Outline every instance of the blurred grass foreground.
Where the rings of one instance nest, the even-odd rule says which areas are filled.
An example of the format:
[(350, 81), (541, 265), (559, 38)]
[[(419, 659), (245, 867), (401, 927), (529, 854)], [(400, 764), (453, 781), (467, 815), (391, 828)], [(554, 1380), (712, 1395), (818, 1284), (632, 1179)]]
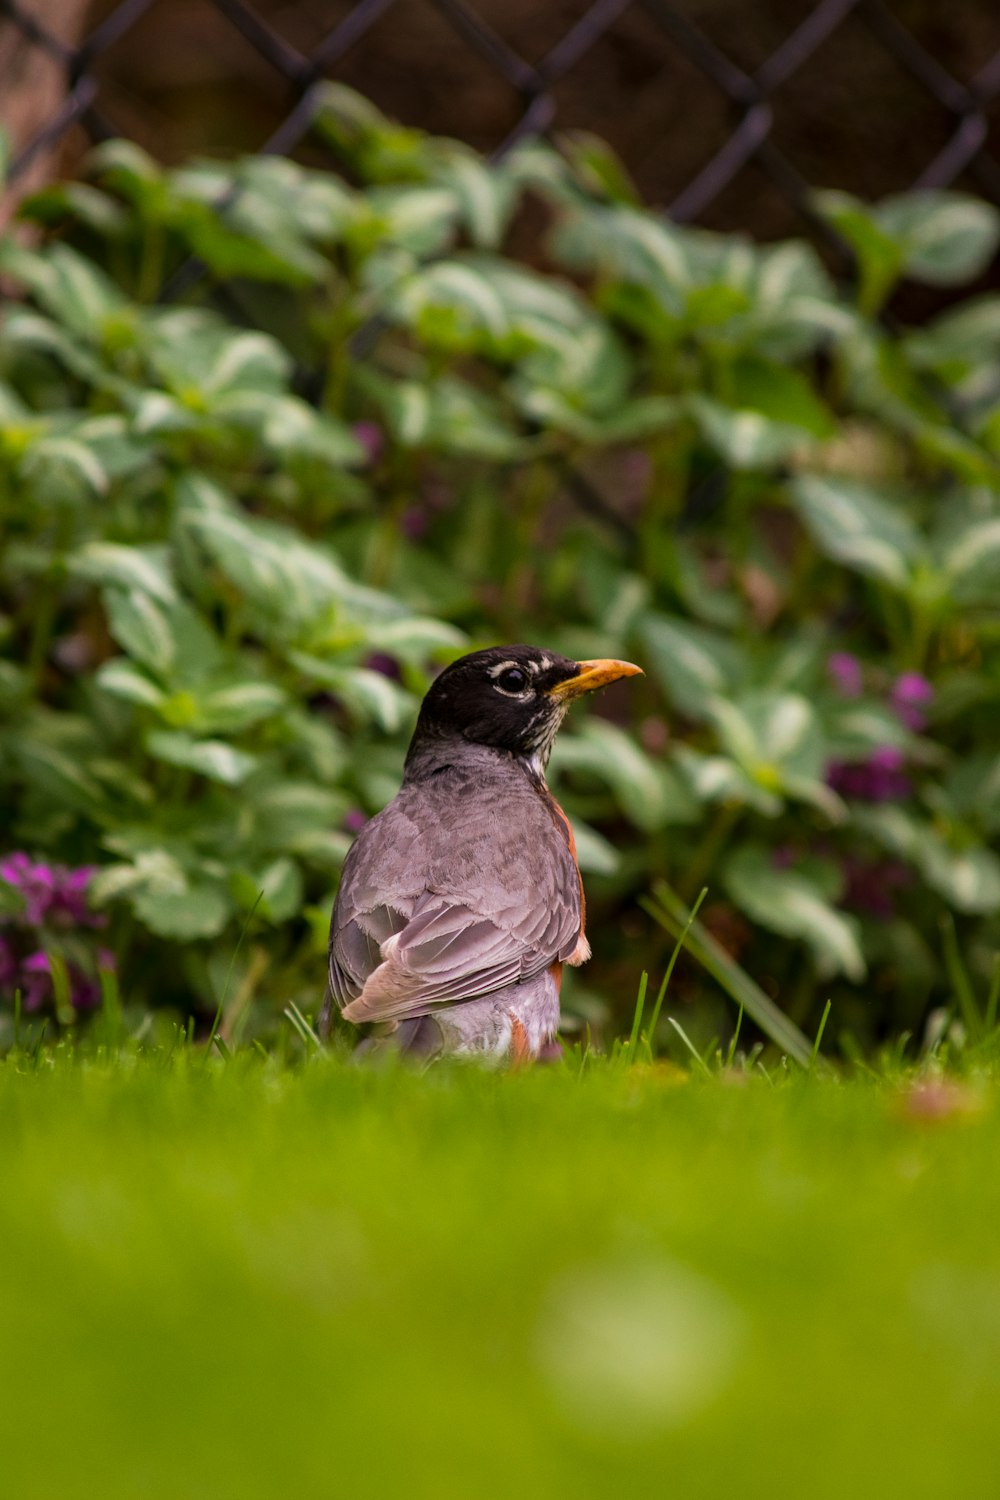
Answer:
[(833, 1081), (779, 1074), (687, 1080), (671, 1067), (562, 1066), (522, 1075), (361, 1068), (330, 1057), (296, 1070), (251, 1053), (227, 1060), (184, 1047), (117, 1058), (13, 1055), (0, 1073), (0, 1339), (4, 1352), (0, 1413), (5, 1493), (20, 1500), (253, 1500), (285, 1495), (571, 1497), (670, 1491), (683, 1496), (908, 1496), (993, 1494), (1000, 1376), (999, 1113), (995, 1079)]

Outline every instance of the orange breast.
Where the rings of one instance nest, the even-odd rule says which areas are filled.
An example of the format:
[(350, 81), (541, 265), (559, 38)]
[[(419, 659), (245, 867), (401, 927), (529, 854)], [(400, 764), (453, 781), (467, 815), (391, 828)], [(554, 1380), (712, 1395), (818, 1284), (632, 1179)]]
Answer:
[(586, 913), (586, 902), (583, 884), (579, 869), (575, 836), (569, 819), (554, 797), (549, 794), (549, 801), (552, 809), (564, 830), (568, 846), (577, 869), (577, 877), (579, 882), (580, 900), (580, 929), (581, 935), (585, 935)]

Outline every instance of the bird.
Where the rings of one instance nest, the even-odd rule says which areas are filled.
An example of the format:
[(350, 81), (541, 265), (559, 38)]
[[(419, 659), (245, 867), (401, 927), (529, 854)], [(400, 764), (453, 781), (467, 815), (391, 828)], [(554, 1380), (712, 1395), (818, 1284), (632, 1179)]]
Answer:
[(571, 824), (546, 784), (546, 768), (557, 732), (572, 701), (620, 678), (641, 674), (639, 666), (617, 659), (575, 660), (527, 644), (510, 644), (470, 652), (443, 669), (426, 692), (405, 760), (402, 786), (394, 799), (364, 826), (346, 856), (331, 919), (328, 988), (319, 1026), (328, 1035), (336, 1008), (349, 1023), (377, 1023), (377, 1035), (399, 1050), (429, 1059), (448, 1054), (521, 1065), (557, 1050), (562, 965), (581, 965), (591, 954), (585, 930), (585, 900)]

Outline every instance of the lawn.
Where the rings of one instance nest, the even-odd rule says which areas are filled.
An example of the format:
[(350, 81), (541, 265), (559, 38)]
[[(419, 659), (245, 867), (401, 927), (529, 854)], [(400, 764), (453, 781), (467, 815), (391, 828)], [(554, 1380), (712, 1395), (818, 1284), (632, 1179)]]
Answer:
[(252, 1500), (259, 1496), (600, 1496), (621, 1495), (958, 1496), (995, 1495), (1000, 1372), (1000, 1117), (996, 1085), (984, 1077), (929, 1095), (900, 1082), (784, 1074), (707, 1080), (664, 1067), (562, 1066), (519, 1074), (362, 1068), (331, 1057), (292, 1067), (251, 1053), (227, 1060), (187, 1048), (104, 1060), (13, 1057), (0, 1066), (0, 1341), (4, 1354), (0, 1416), (5, 1494), (16, 1500)]

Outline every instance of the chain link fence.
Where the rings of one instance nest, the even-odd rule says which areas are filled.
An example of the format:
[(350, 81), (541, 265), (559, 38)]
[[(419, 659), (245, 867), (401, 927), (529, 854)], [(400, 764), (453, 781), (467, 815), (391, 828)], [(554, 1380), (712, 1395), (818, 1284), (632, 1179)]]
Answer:
[[(961, 36), (967, 67), (961, 78), (938, 56), (956, 47), (932, 46), (941, 8), (920, 6), (924, 27), (907, 25), (883, 0), (824, 0), (807, 8), (788, 0), (795, 19), (777, 39), (779, 0), (760, 29), (761, 10), (743, 0), (594, 0), (545, 0), (364, 0), (348, 5), (331, 28), (327, 0), (303, 0), (273, 12), (235, 0), (33, 0), (0, 0), (0, 121), (14, 138), (7, 174), (14, 198), (72, 164), (89, 143), (124, 135), (160, 152), (163, 117), (149, 119), (133, 106), (148, 91), (144, 70), (155, 51), (212, 49), (211, 92), (222, 94), (222, 106), (198, 114), (195, 129), (173, 153), (224, 154), (247, 150), (315, 159), (321, 144), (310, 134), (327, 79), (349, 83), (407, 124), (464, 138), (497, 159), (527, 136), (559, 140), (561, 130), (586, 128), (613, 141), (635, 113), (642, 133), (642, 149), (617, 141), (625, 165), (674, 221), (753, 232), (806, 233), (845, 267), (844, 246), (810, 208), (813, 185), (873, 190), (867, 170), (877, 166), (876, 191), (962, 187), (1000, 203), (1000, 18), (991, 0), (963, 0), (948, 37)], [(577, 506), (600, 517), (630, 547), (636, 539), (590, 482), (567, 464), (561, 481)], [(865, 113), (870, 145), (837, 156), (824, 139), (827, 132), (843, 142), (843, 116), (855, 103)], [(172, 301), (199, 279), (203, 267), (192, 259), (171, 274), (159, 293)], [(907, 88), (907, 110), (872, 87), (887, 64)], [(683, 525), (713, 506), (718, 473), (691, 494)], [(11, 121), (12, 87), (32, 88), (34, 63), (42, 67), (32, 106)], [(730, 27), (726, 47), (710, 32), (750, 13), (757, 28), (750, 43)], [(355, 353), (364, 353), (379, 332), (377, 319), (354, 334)], [(304, 6), (312, 23), (308, 46), (292, 21)], [(803, 100), (815, 92), (819, 100), (819, 139)], [(645, 83), (635, 88), (635, 48), (642, 54)], [(623, 37), (632, 49), (633, 72), (622, 64)], [(231, 105), (242, 97), (245, 112), (234, 128)], [(760, 54), (752, 67), (734, 60), (755, 50)], [(852, 46), (835, 51), (849, 25)], [(310, 395), (310, 376), (301, 371), (300, 388)]]
[[(63, 146), (118, 135), (155, 136), (158, 122), (142, 118), (143, 64), (163, 46), (217, 54), (214, 83), (224, 106), (187, 133), (184, 144), (203, 153), (249, 149), (282, 154), (296, 153), (310, 133), (319, 82), (333, 78), (382, 96), (376, 101), (406, 123), (459, 135), (498, 157), (525, 136), (583, 127), (610, 138), (648, 192), (674, 220), (767, 233), (766, 198), (777, 231), (823, 232), (810, 213), (810, 185), (888, 190), (963, 186), (1000, 202), (1000, 15), (969, 0), (947, 21), (938, 6), (847, 0), (759, 8), (731, 0), (594, 0), (550, 0), (542, 7), (503, 0), (358, 0), (329, 27), (329, 4), (251, 5), (241, 0), (190, 0), (183, 6), (150, 0), (90, 5), (81, 0), (0, 0), (0, 102), (0, 115), (15, 138), (8, 175), (15, 189)], [(7, 120), (19, 76), (30, 89), (32, 62), (48, 70), (49, 114)], [(221, 117), (238, 113), (223, 76), (230, 46), (243, 95), (242, 136)], [(266, 122), (266, 138), (247, 139), (246, 117)], [(791, 213), (775, 217), (775, 198)], [(795, 18), (782, 31), (781, 10)]]

